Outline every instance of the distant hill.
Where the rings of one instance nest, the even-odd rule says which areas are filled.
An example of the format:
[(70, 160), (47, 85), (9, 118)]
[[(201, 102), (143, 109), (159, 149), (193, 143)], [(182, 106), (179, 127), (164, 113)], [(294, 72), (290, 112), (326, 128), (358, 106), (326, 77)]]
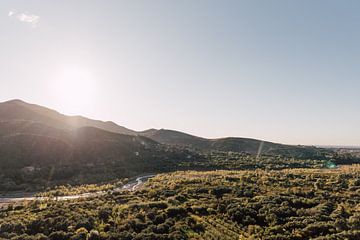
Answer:
[(110, 121), (104, 122), (105, 121), (94, 120), (80, 116), (68, 116), (51, 109), (34, 104), (27, 103), (23, 101), (19, 100), (12, 100), (6, 102), (0, 103), (0, 120), (27, 120), (36, 122), (40, 122), (47, 125), (59, 128), (66, 129), (75, 129), (81, 127), (87, 126), (99, 128), (108, 131), (122, 134), (133, 135), (138, 134), (134, 131), (118, 125)]
[(209, 140), (207, 139), (195, 136), (185, 133), (177, 131), (164, 129), (156, 130), (157, 129), (153, 129), (151, 130), (145, 131), (141, 133), (142, 135), (150, 138), (158, 142), (166, 144), (182, 145), (187, 146), (191, 146), (199, 149), (203, 149), (208, 147)]
[(164, 144), (183, 146), (202, 151), (212, 151), (210, 150), (226, 151), (241, 152), (253, 154), (278, 155), (301, 158), (314, 158), (323, 156), (328, 150), (311, 146), (303, 146), (287, 145), (247, 138), (241, 138), (231, 137), (215, 139), (208, 139), (195, 136), (181, 132), (171, 130), (162, 129), (158, 130), (154, 130), (142, 132), (143, 135)]

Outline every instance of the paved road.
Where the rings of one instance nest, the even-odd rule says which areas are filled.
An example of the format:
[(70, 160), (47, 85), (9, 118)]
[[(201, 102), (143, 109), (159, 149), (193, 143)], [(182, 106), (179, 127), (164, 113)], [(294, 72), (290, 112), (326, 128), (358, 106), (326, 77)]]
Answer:
[[(31, 194), (21, 193), (17, 195), (19, 196), (13, 197), (0, 197), (0, 207), (7, 204), (25, 201), (40, 200), (46, 200), (50, 198), (42, 197), (34, 197), (35, 193)], [(139, 188), (150, 178), (154, 177), (156, 175), (144, 175), (136, 178), (135, 180), (131, 181), (123, 186), (119, 188), (114, 189), (113, 192), (124, 190), (133, 191)], [(75, 195), (73, 195), (54, 197), (53, 200), (67, 200), (74, 199), (91, 197), (98, 196), (106, 194), (106, 192), (102, 191), (98, 191), (100, 192), (86, 193)]]

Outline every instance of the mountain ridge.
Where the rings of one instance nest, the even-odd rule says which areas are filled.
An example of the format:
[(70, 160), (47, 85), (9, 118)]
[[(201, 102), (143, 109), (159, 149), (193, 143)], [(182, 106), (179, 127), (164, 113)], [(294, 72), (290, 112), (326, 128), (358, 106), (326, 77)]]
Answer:
[(18, 99), (14, 99), (0, 103), (0, 119), (3, 119), (5, 114), (10, 116), (7, 117), (7, 119), (19, 119), (20, 116), (25, 120), (34, 120), (39, 121), (45, 123), (49, 122), (62, 128), (76, 128), (84, 126), (91, 126), (99, 128), (105, 130), (122, 134), (132, 135), (136, 135), (136, 132), (119, 125), (111, 121), (107, 121), (95, 120), (85, 117), (77, 115), (73, 116), (66, 115), (59, 112), (55, 110), (39, 105), (26, 102)]
[(150, 129), (139, 132), (134, 131), (110, 122), (99, 121), (78, 116), (66, 116), (54, 110), (34, 104), (29, 104), (20, 100), (14, 100), (0, 103), (0, 191), (33, 188), (39, 186), (46, 186), (50, 183), (70, 183), (79, 184), (92, 182), (93, 183), (119, 178), (128, 177), (148, 172), (161, 172), (192, 169), (194, 165), (198, 169), (205, 169), (218, 166), (211, 159), (212, 153), (218, 151), (220, 157), (234, 155), (230, 152), (238, 152), (239, 156), (256, 155), (266, 155), (302, 158), (316, 159), (324, 156), (320, 149), (312, 147), (286, 145), (253, 139), (232, 137), (213, 139), (202, 138), (178, 131), (163, 129)]
[(293, 145), (284, 144), (250, 138), (236, 137), (227, 137), (210, 139), (192, 135), (184, 132), (168, 129), (155, 129), (153, 128), (142, 131), (135, 131), (119, 125), (110, 121), (103, 121), (91, 119), (81, 116), (68, 116), (51, 109), (35, 104), (28, 103), (18, 99), (14, 99), (6, 102), (0, 103), (0, 120), (17, 120), (21, 119), (25, 120), (41, 122), (48, 125), (63, 129), (75, 129), (88, 126), (98, 128), (110, 132), (134, 136), (144, 136), (162, 144), (185, 147), (199, 151), (214, 151), (212, 150), (224, 151), (243, 152), (253, 154), (283, 155), (292, 157), (303, 158), (307, 158), (322, 155), (321, 148), (317, 148), (313, 146)]
[(161, 129), (159, 130), (145, 133), (144, 136), (148, 137), (160, 143), (188, 147), (196, 150), (208, 152), (213, 150), (222, 151), (242, 152), (254, 155), (262, 154), (271, 155), (281, 155), (289, 157), (304, 158), (321, 157), (326, 151), (320, 148), (317, 148), (313, 146), (291, 145), (284, 144), (250, 138), (233, 137), (229, 137), (210, 139), (204, 138), (173, 130), (165, 129)]

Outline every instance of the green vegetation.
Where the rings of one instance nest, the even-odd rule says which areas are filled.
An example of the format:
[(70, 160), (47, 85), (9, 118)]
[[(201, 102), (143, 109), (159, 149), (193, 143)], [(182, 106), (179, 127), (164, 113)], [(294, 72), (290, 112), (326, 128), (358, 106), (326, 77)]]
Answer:
[(180, 166), (189, 169), (219, 170), (221, 169), (226, 170), (249, 170), (260, 169), (277, 170), (289, 168), (326, 168), (328, 163), (333, 161), (325, 159), (300, 159), (278, 156), (266, 155), (262, 155), (256, 156), (247, 153), (231, 152), (212, 151), (212, 152), (205, 154), (203, 158), (199, 160), (195, 159), (190, 161), (179, 163)]
[(162, 129), (158, 130), (152, 129), (142, 132), (133, 131), (117, 125), (111, 122), (105, 122), (79, 117), (70, 117), (40, 106), (31, 104), (18, 100), (0, 103), (0, 194), (12, 191), (27, 191), (31, 192), (42, 191), (47, 188), (66, 184), (75, 185), (102, 183), (146, 173), (160, 173), (181, 170), (210, 170), (223, 169), (236, 170), (303, 168), (312, 168), (333, 167), (339, 164), (360, 163), (358, 156), (309, 146), (295, 146), (273, 143), (254, 139), (238, 138), (206, 139), (175, 131)]
[[(48, 187), (70, 184), (70, 185), (93, 184), (111, 181), (121, 178), (126, 178), (145, 173), (173, 171), (177, 169), (179, 163), (190, 161), (196, 158), (201, 159), (202, 157), (198, 154), (181, 149), (173, 148), (156, 144), (150, 148), (142, 145), (138, 142), (124, 144), (122, 138), (119, 141), (111, 144), (118, 145), (115, 152), (109, 152), (107, 147), (99, 146), (99, 142), (88, 143), (82, 149), (80, 153), (73, 153), (77, 157), (65, 164), (60, 162), (50, 163), (47, 162), (46, 156), (42, 159), (37, 158), (35, 162), (31, 163), (30, 169), (24, 165), (20, 167), (3, 167), (1, 163), (1, 155), (0, 159), (0, 192), (19, 191), (42, 191)], [(129, 136), (122, 136), (129, 141), (132, 141)], [(87, 161), (81, 159), (82, 155)], [(102, 158), (102, 161), (97, 160)]]
[(34, 201), (15, 206), (9, 206), (0, 211), (0, 239), (49, 239), (54, 240), (77, 239), (170, 239), (292, 239), (360, 239), (360, 166), (345, 167), (335, 169), (292, 169), (278, 170), (216, 171), (202, 172), (192, 171), (161, 174), (149, 180), (144, 187), (134, 192), (116, 192), (92, 198), (63, 201)]
[[(109, 122), (66, 116), (49, 109), (16, 100), (0, 104), (0, 193), (8, 194), (14, 190), (34, 192), (43, 198), (33, 201), (0, 205), (0, 239), (37, 240), (135, 240), (232, 239), (272, 239), (276, 240), (297, 239), (360, 239), (360, 166), (348, 167), (344, 164), (360, 163), (358, 150), (329, 150), (306, 146), (294, 146), (241, 138), (206, 139), (170, 130), (158, 130), (152, 129), (142, 132), (133, 131)], [(119, 189), (128, 178), (145, 173), (162, 173), (146, 183), (144, 187), (132, 192)], [(78, 199), (59, 200), (58, 196), (77, 195), (89, 192)]]
[[(65, 185), (55, 186), (55, 187), (51, 189), (47, 189), (47, 191), (38, 193), (35, 195), (38, 197), (51, 197), (66, 196), (77, 195), (86, 193), (90, 193), (103, 192), (112, 191), (123, 186), (123, 181), (116, 181), (116, 182), (105, 184), (85, 184), (78, 186)], [(124, 178), (124, 182), (128, 181)]]
[(356, 163), (360, 163), (359, 158), (346, 154), (337, 154), (339, 153), (327, 154), (324, 158), (314, 159), (299, 159), (281, 156), (265, 155), (253, 156), (255, 155), (247, 153), (214, 151), (206, 153), (199, 153), (178, 147), (168, 147), (164, 145), (156, 145), (151, 148), (145, 148), (140, 145), (135, 151), (140, 155), (133, 155), (134, 149), (126, 149), (122, 154), (122, 160), (116, 161), (110, 160), (101, 162), (91, 161), (84, 162), (78, 161), (73, 164), (49, 166), (42, 162), (30, 171), (22, 169), (16, 169), (3, 168), (0, 172), (0, 193), (15, 190), (43, 191), (47, 188), (62, 185), (71, 185), (94, 184), (107, 182), (122, 178), (126, 178), (145, 173), (159, 173), (180, 170), (253, 170), (257, 169), (270, 170), (278, 170), (292, 168), (333, 168), (339, 165)]
[(208, 153), (212, 151), (233, 152), (245, 153), (255, 155), (259, 153), (267, 155), (289, 157), (289, 158), (306, 159), (310, 158), (315, 159), (319, 159), (323, 158), (328, 154), (333, 152), (328, 149), (319, 148), (311, 146), (292, 145), (288, 145), (259, 140), (255, 139), (232, 137), (213, 139), (207, 139), (172, 130), (161, 129), (157, 130), (151, 129), (153, 130), (146, 131), (140, 134), (150, 138), (160, 143), (167, 144), (174, 146), (179, 146), (186, 147), (192, 150)]

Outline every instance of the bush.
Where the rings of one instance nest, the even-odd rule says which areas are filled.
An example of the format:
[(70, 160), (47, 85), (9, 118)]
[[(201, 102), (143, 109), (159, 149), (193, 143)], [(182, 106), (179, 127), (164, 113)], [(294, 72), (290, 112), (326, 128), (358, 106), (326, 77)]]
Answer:
[(187, 211), (184, 208), (180, 207), (172, 207), (167, 209), (167, 213), (168, 217), (183, 217), (187, 215)]
[(69, 239), (69, 235), (66, 233), (62, 231), (58, 231), (51, 233), (49, 236), (50, 240), (65, 240)]

